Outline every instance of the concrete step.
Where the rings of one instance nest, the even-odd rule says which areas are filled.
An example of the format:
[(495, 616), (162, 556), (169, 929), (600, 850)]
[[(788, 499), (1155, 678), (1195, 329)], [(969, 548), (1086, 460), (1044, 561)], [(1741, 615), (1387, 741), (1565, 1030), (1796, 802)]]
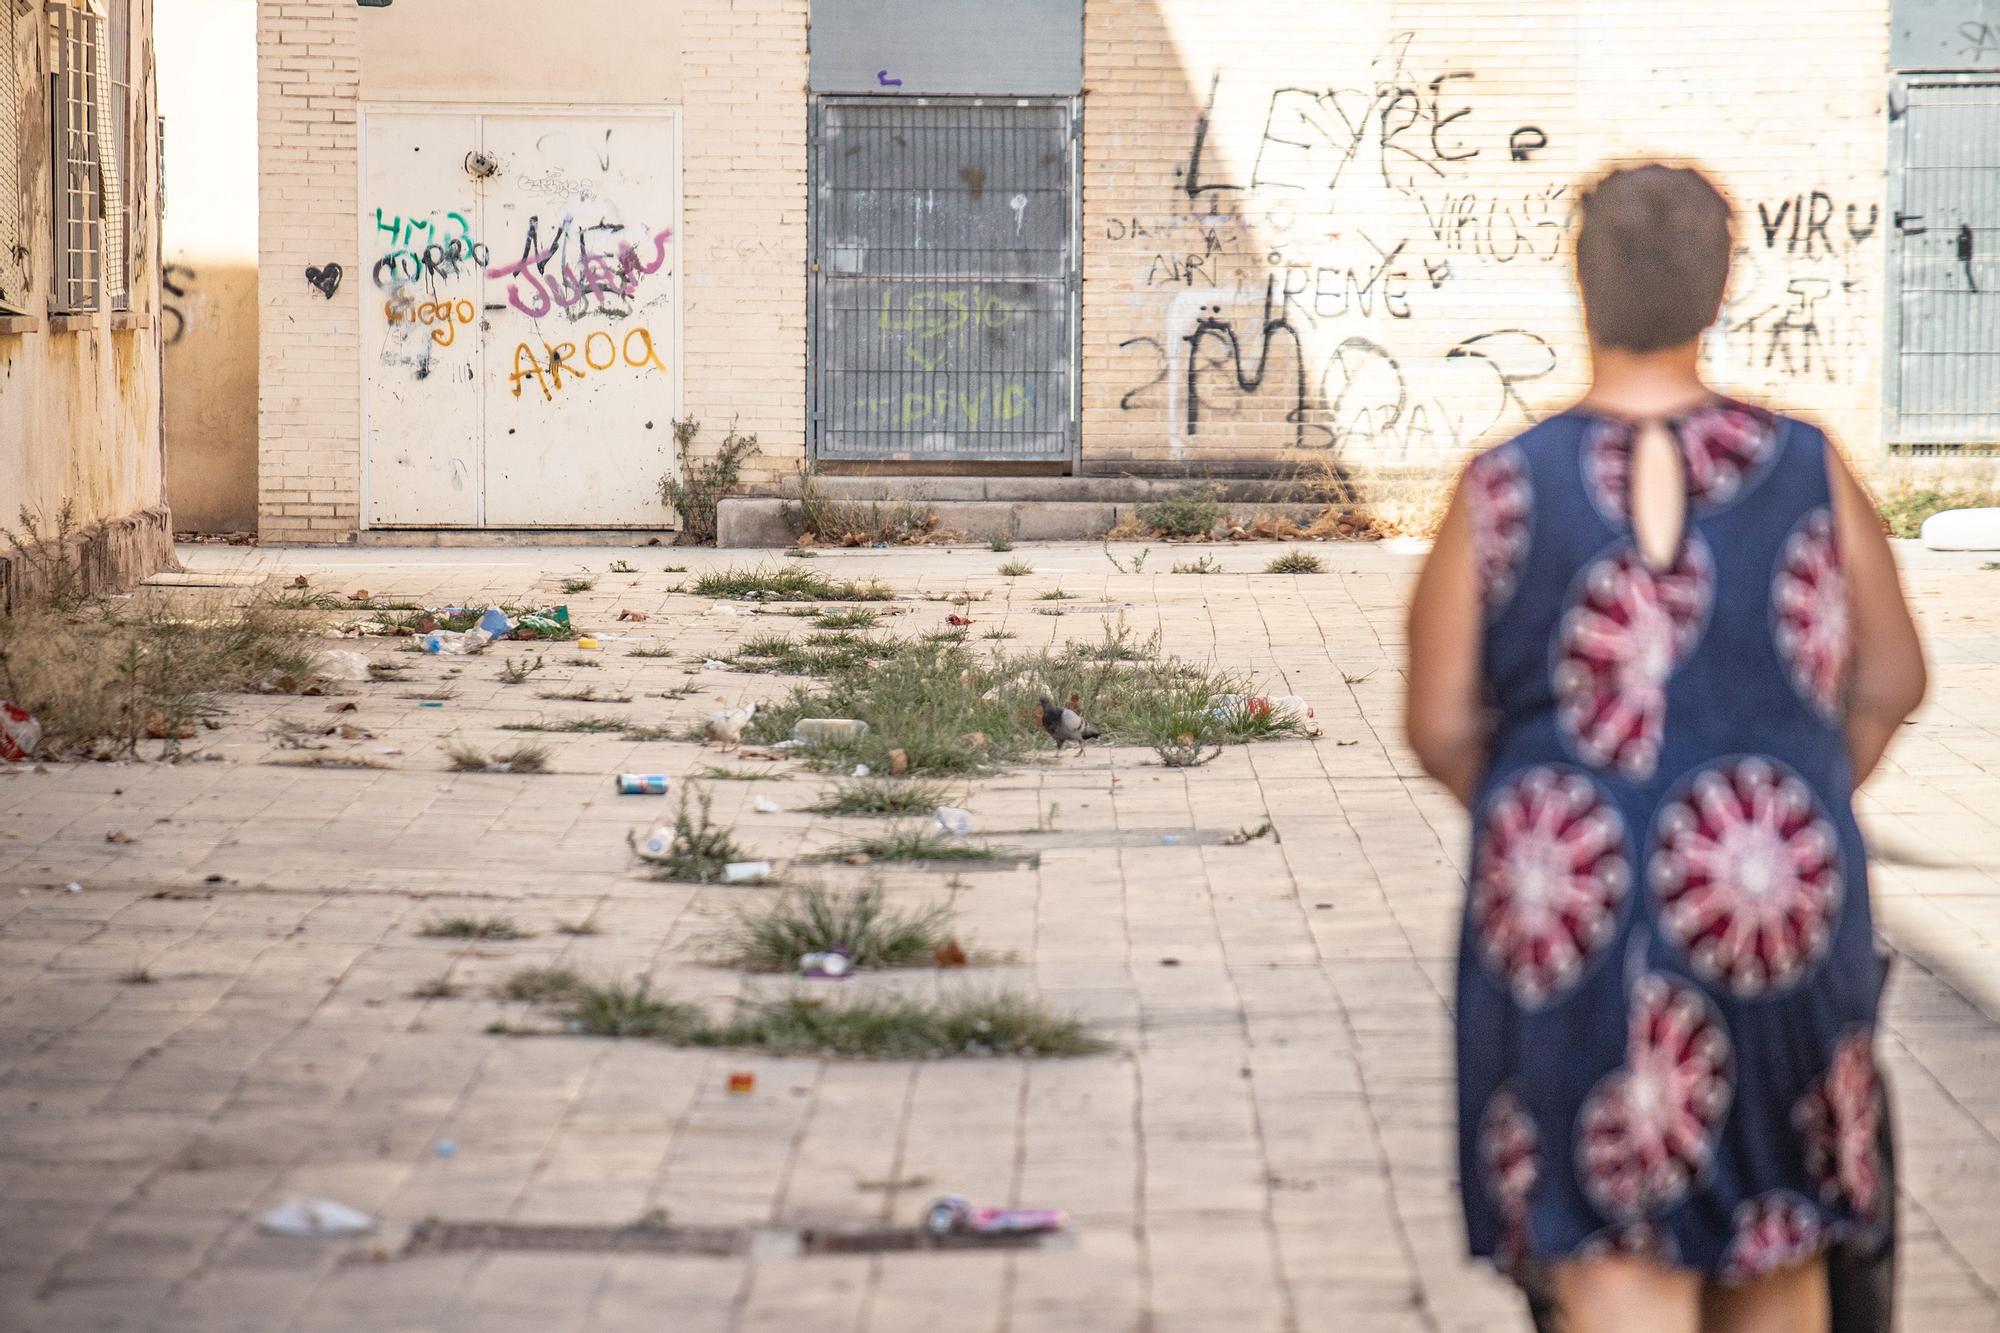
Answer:
[[(916, 502), (938, 517), (938, 529), (981, 543), (999, 536), (1011, 541), (1072, 541), (1097, 539), (1118, 525), (1138, 506), (1130, 501), (972, 499)], [(798, 535), (785, 516), (797, 506), (778, 499), (734, 498), (721, 500), (718, 509), (718, 546), (728, 548), (778, 547), (791, 544)], [(1323, 503), (1251, 503), (1258, 515), (1283, 515), (1304, 526), (1324, 509)]]

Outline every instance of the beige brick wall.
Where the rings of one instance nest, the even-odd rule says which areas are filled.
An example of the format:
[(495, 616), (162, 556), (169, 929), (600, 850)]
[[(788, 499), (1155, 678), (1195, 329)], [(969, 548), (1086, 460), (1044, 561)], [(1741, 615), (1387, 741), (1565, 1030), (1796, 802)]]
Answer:
[(684, 391), (686, 412), (705, 423), (696, 451), (716, 445), (733, 419), (741, 432), (759, 436), (760, 450), (745, 475), (754, 482), (772, 482), (794, 470), (805, 451), (806, 399), (807, 20), (808, 0), (694, 0), (683, 9), (685, 110)]
[(1086, 9), (1083, 452), (1090, 469), (1278, 470), (1316, 461), (1436, 469), (1576, 395), (1587, 367), (1568, 265), (1571, 209), (1579, 178), (1614, 160), (1664, 156), (1706, 166), (1738, 202), (1737, 278), (1708, 356), (1719, 385), (1816, 416), (1864, 456), (1878, 450), (1888, 6), (1884, 0), (1616, 3), (1556, 0), (1530, 7), (1494, 0), (1091, 0)]
[[(361, 475), (358, 307), (350, 285), (366, 278), (357, 255), (357, 9), (351, 0), (266, 0), (258, 5), (259, 140), (260, 147), (259, 494), (260, 533), (265, 540), (321, 542), (350, 539), (359, 524)], [(307, 281), (306, 269), (338, 263), (344, 272), (343, 287), (329, 300)]]
[[(704, 422), (696, 453), (716, 446), (732, 421), (762, 444), (749, 480), (770, 482), (791, 471), (803, 453), (805, 416), (806, 0), (690, 0), (678, 13), (678, 45), (656, 23), (645, 41), (616, 72), (569, 73), (545, 66), (533, 102), (669, 104), (677, 93), (682, 111), (683, 216), (676, 256), (682, 279), (681, 411)], [(280, 0), (259, 5), (262, 314), (259, 505), (264, 538), (282, 541), (346, 540), (361, 524), (362, 450), (358, 301), (368, 288), (368, 264), (358, 257), (356, 97), (398, 101), (435, 91), (410, 87), (406, 43), (394, 43), (395, 64), (356, 27), (380, 16), (344, 0)], [(522, 98), (497, 57), (483, 97), (460, 70), (449, 91), (457, 106), (502, 110)], [(511, 24), (496, 11), (490, 40), (533, 60), (539, 23)], [(306, 283), (305, 269), (330, 261), (343, 265), (344, 285), (331, 302)], [(415, 39), (449, 23), (413, 12)], [(377, 49), (380, 69), (363, 67), (364, 49)], [(524, 0), (504, 0), (527, 16), (541, 13)]]

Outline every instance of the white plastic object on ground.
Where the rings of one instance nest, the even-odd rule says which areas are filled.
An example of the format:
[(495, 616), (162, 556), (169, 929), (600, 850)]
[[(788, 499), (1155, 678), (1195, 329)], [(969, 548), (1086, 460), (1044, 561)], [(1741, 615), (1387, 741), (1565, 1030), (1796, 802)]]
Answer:
[(314, 673), (329, 681), (364, 681), (369, 679), (369, 659), (364, 653), (344, 650), (330, 650), (320, 654), (314, 664)]
[(779, 813), (780, 807), (767, 797), (760, 794), (754, 798), (753, 807), (758, 813), (769, 814)]
[(954, 836), (965, 837), (971, 832), (973, 824), (971, 813), (961, 808), (949, 807), (938, 807), (934, 812), (934, 819), (943, 831)]
[(854, 768), (851, 772), (851, 777), (858, 779), (865, 778), (870, 776), (871, 771), (868, 765), (864, 764), (856, 764)]
[(5, 700), (0, 700), (0, 759), (11, 762), (31, 759), (39, 743), (43, 727), (33, 715)]
[(367, 1234), (377, 1228), (376, 1218), (336, 1201), (294, 1198), (264, 1213), (259, 1220), (260, 1229), (270, 1234), (303, 1237), (335, 1237)]
[(663, 861), (671, 857), (675, 836), (674, 831), (667, 827), (658, 827), (636, 846), (637, 855), (649, 861)]
[(801, 718), (795, 723), (792, 733), (795, 738), (811, 741), (834, 739), (858, 739), (869, 734), (869, 724), (862, 719)]
[(2000, 507), (1942, 510), (1926, 519), (1920, 530), (1920, 541), (1929, 549), (1941, 551), (2000, 551)]
[(773, 871), (772, 863), (765, 861), (728, 863), (724, 869), (724, 882), (729, 884), (752, 883), (769, 879)]

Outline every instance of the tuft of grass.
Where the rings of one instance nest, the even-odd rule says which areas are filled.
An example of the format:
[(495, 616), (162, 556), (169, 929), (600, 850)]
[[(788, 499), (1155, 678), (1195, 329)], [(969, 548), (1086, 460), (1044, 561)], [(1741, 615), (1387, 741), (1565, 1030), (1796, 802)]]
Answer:
[(871, 660), (898, 651), (898, 645), (890, 641), (875, 641), (850, 631), (832, 631), (812, 635), (802, 644), (784, 635), (763, 635), (745, 641), (731, 660), (739, 668), (787, 675), (824, 676), (862, 666)]
[(766, 570), (736, 570), (712, 571), (697, 577), (692, 591), (697, 595), (713, 598), (793, 602), (889, 601), (894, 599), (894, 592), (878, 581), (835, 580), (806, 568), (781, 568)]
[(823, 545), (855, 547), (875, 544), (898, 545), (935, 541), (945, 536), (934, 508), (927, 503), (911, 501), (851, 503), (838, 500), (821, 490), (814, 470), (807, 466), (798, 473), (798, 499), (781, 505), (781, 516), (794, 533)]
[(698, 792), (691, 805), (689, 789), (684, 785), (674, 820), (674, 835), (670, 855), (666, 861), (649, 862), (651, 877), (657, 880), (711, 884), (722, 881), (726, 865), (754, 859), (732, 838), (730, 828), (717, 824), (712, 817), (713, 797), (706, 791)]
[(998, 573), (1005, 577), (1014, 578), (1033, 574), (1033, 566), (1028, 562), (1016, 560), (1002, 563), (998, 568)]
[(0, 617), (0, 697), (34, 715), (43, 727), (36, 758), (137, 758), (147, 740), (161, 741), (160, 758), (178, 757), (182, 743), (225, 713), (224, 697), (242, 693), (299, 694), (323, 689), (317, 666), (321, 646), (299, 619), (259, 603), (237, 608), (217, 599), (170, 597), (97, 604), (70, 611), (25, 609)]
[(818, 559), (818, 552), (808, 548), (798, 547), (786, 548), (782, 555), (786, 558), (801, 559)]
[[(696, 455), (692, 447), (702, 427), (697, 419), (690, 417), (671, 423), (682, 475), (664, 474), (659, 479), (658, 488), (662, 504), (674, 510), (680, 519), (683, 543), (711, 545), (716, 541), (718, 502), (739, 486), (744, 461), (758, 452), (757, 436), (739, 434), (733, 424), (713, 454)], [(669, 566), (666, 573), (685, 572), (685, 567)]]
[(1221, 507), (1219, 490), (1211, 486), (1170, 497), (1156, 503), (1138, 506), (1135, 512), (1138, 522), (1147, 529), (1163, 537), (1184, 539), (1205, 536), (1211, 533), (1220, 517)]
[(870, 777), (843, 781), (817, 803), (805, 808), (812, 813), (839, 816), (871, 816), (882, 817), (927, 816), (950, 797), (945, 783), (920, 780)]
[(599, 694), (596, 686), (592, 685), (578, 690), (564, 691), (539, 691), (537, 697), (548, 700), (584, 702), (595, 702), (607, 704), (627, 704), (632, 702), (632, 696), (621, 694)]
[(1209, 575), (1223, 572), (1221, 565), (1208, 555), (1204, 555), (1194, 562), (1178, 563), (1172, 566), (1171, 572), (1176, 574)]
[(931, 861), (982, 862), (1000, 859), (1006, 851), (983, 843), (974, 843), (952, 837), (932, 828), (915, 825), (895, 828), (885, 833), (862, 837), (840, 844), (824, 853), (821, 859), (834, 860), (865, 857), (868, 862)]
[(156, 984), (157, 979), (145, 966), (139, 966), (120, 974), (118, 979), (122, 984), (135, 985), (145, 985)]
[(520, 663), (512, 658), (507, 658), (497, 679), (503, 684), (514, 685), (525, 683), (533, 673), (544, 669), (546, 663), (542, 658), (523, 659)]
[(1042, 593), (1037, 596), (1036, 600), (1047, 602), (1074, 600), (1074, 595), (1060, 588), (1056, 588)]
[(1294, 550), (1286, 552), (1274, 558), (1266, 566), (1264, 572), (1268, 574), (1289, 575), (1315, 574), (1324, 572), (1324, 564), (1319, 556), (1310, 552)]
[(751, 769), (733, 769), (718, 765), (709, 765), (695, 776), (711, 781), (752, 782), (789, 780), (790, 775), (786, 773)]
[(557, 1004), (579, 993), (583, 987), (582, 979), (574, 969), (556, 966), (532, 966), (516, 970), (497, 990), (498, 997), (506, 1000), (542, 1004)]
[(453, 981), (446, 975), (441, 975), (421, 983), (412, 990), (410, 998), (423, 999), (454, 999), (463, 993), (463, 986)]
[(997, 553), (1004, 553), (1013, 550), (1013, 543), (1005, 536), (997, 535), (989, 539), (988, 549)]
[(73, 500), (65, 497), (51, 523), (45, 512), (22, 505), (18, 511), (20, 527), (3, 530), (16, 564), (15, 584), (35, 605), (59, 613), (77, 610), (86, 602), (89, 592), (80, 555), (73, 549), (79, 528)]
[(512, 941), (533, 938), (533, 932), (521, 928), (509, 917), (497, 916), (484, 918), (458, 917), (434, 919), (424, 924), (417, 933), (422, 937)]
[(572, 595), (588, 592), (594, 589), (596, 583), (593, 578), (566, 578), (561, 584), (562, 593)]
[(556, 929), (558, 933), (571, 936), (595, 936), (603, 933), (600, 928), (587, 918), (576, 922), (562, 922), (557, 924)]
[(1128, 562), (1122, 561), (1111, 549), (1108, 535), (1102, 543), (1103, 554), (1109, 563), (1120, 573), (1137, 574), (1143, 572), (1145, 564), (1151, 554), (1151, 547), (1144, 548), (1132, 556)]
[(855, 968), (902, 968), (927, 966), (951, 936), (952, 909), (942, 905), (915, 912), (886, 907), (879, 884), (848, 895), (814, 886), (755, 910), (743, 909), (726, 937), (727, 959), (734, 966), (760, 972), (792, 972), (804, 954), (829, 951), (844, 953)]
[(670, 659), (676, 656), (675, 650), (661, 646), (649, 648), (631, 649), (627, 651), (626, 656), (638, 658), (659, 659)]
[(500, 725), (500, 730), (535, 733), (588, 734), (624, 731), (629, 724), (619, 719), (597, 716), (587, 716), (553, 721), (544, 721), (505, 723)]
[(680, 1044), (692, 1044), (710, 1030), (705, 1016), (697, 1006), (653, 997), (648, 980), (642, 979), (632, 986), (583, 984), (563, 1000), (560, 1016), (571, 1030), (585, 1035), (660, 1039)]
[(770, 1055), (912, 1060), (976, 1057), (1057, 1057), (1096, 1054), (1109, 1048), (1073, 1017), (1054, 1012), (1038, 999), (1006, 993), (961, 995), (933, 1002), (886, 993), (852, 995), (839, 1004), (823, 1004), (814, 997), (798, 996), (742, 1008), (730, 1022), (701, 1034), (703, 1045), (756, 1050)]
[(853, 630), (872, 628), (879, 620), (878, 612), (860, 608), (818, 612), (813, 617), (813, 623), (818, 629), (830, 631)]
[(459, 692), (456, 688), (444, 687), (429, 690), (404, 692), (400, 697), (410, 700), (433, 702), (448, 702), (459, 697)]
[(545, 744), (521, 744), (510, 750), (493, 752), (490, 756), (484, 751), (462, 743), (455, 743), (446, 749), (450, 769), (460, 772), (538, 774), (547, 773), (552, 752)]
[(619, 559), (612, 562), (608, 568), (608, 572), (619, 574), (635, 574), (639, 572), (631, 563), (623, 559)]

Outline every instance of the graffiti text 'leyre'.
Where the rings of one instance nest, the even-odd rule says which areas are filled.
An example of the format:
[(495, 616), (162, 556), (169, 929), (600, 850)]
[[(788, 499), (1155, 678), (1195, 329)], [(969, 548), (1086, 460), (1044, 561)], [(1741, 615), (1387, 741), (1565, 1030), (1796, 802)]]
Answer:
[(532, 343), (522, 341), (514, 352), (514, 368), (509, 380), (514, 397), (521, 398), (525, 381), (533, 377), (546, 400), (551, 400), (566, 387), (565, 377), (581, 380), (590, 373), (625, 368), (664, 373), (667, 369), (657, 350), (651, 331), (642, 326), (624, 331), (622, 342), (609, 331), (592, 331), (583, 341), (580, 357), (576, 342), (542, 343), (542, 354), (538, 356)]

